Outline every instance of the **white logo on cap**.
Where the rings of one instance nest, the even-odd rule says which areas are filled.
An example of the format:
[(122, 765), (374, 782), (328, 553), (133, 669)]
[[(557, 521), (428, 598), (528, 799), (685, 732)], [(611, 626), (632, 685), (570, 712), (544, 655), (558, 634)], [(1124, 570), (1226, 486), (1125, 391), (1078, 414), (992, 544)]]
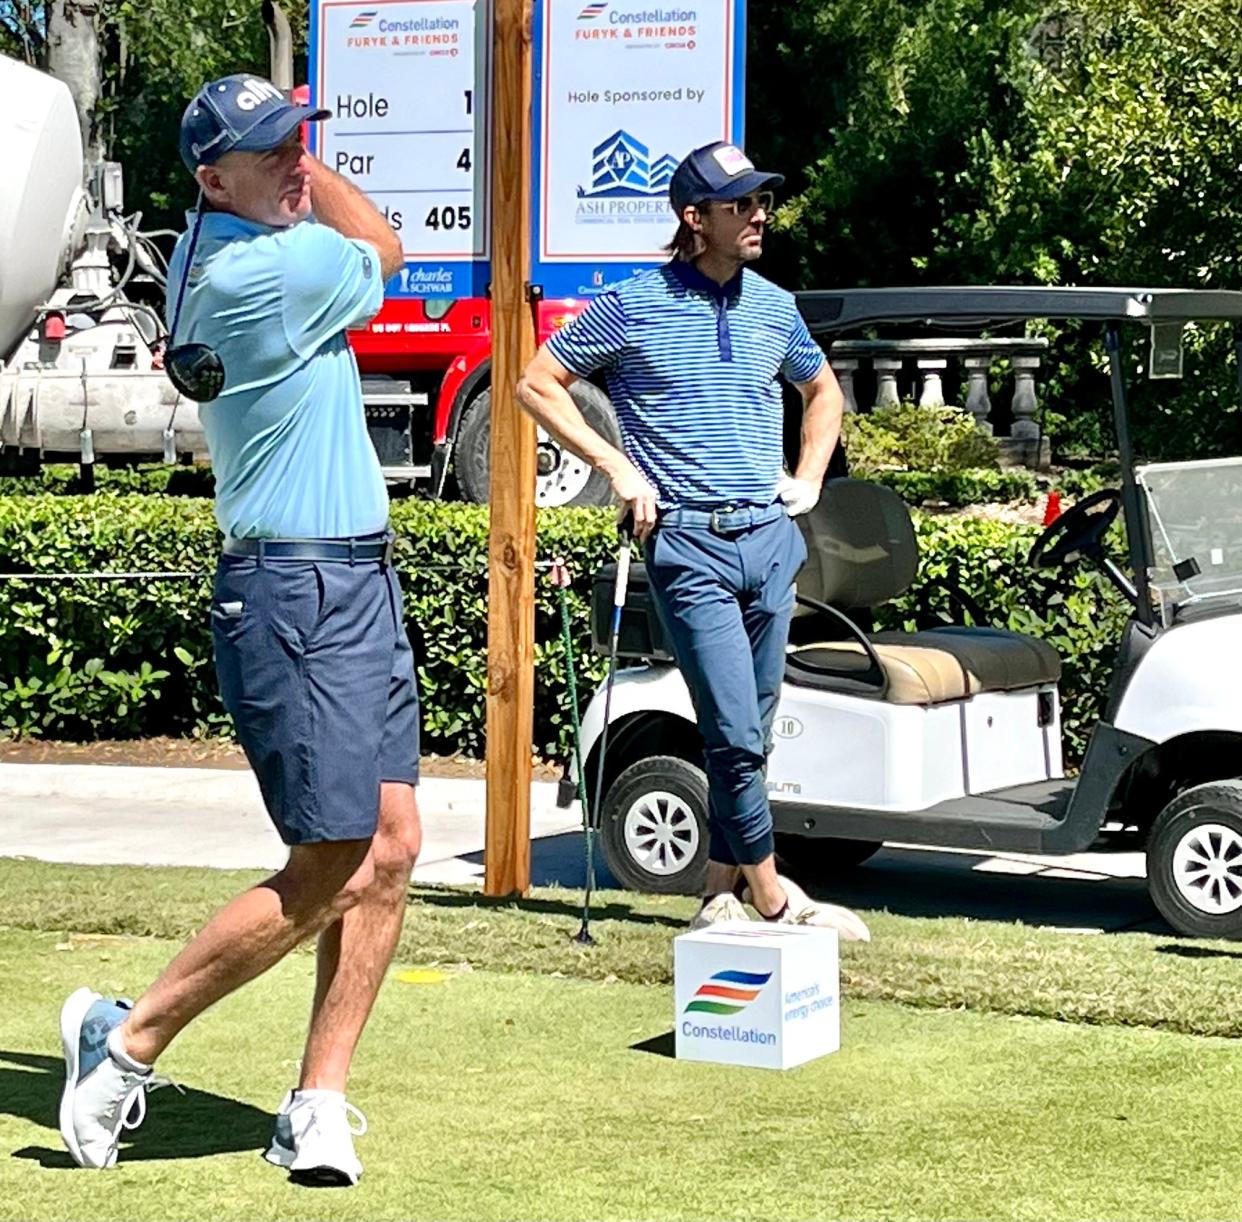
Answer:
[(237, 94), (235, 101), (239, 109), (249, 112), (268, 100), (281, 98), (283, 96), (280, 90), (268, 81), (254, 78), (247, 78), (243, 83), (242, 91)]
[(754, 171), (754, 165), (739, 148), (732, 145), (725, 145), (713, 151), (712, 156), (726, 173), (732, 177), (747, 171)]

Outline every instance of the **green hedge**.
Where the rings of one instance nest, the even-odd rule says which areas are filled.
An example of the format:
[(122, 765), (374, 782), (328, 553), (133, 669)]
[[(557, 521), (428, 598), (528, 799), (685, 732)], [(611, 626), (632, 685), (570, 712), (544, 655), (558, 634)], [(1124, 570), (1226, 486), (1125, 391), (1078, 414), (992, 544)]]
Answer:
[[(75, 740), (153, 735), (203, 736), (230, 732), (215, 691), (207, 610), (217, 537), (209, 504), (200, 500), (106, 494), (90, 497), (30, 496), (0, 497), (0, 573), (191, 572), (204, 575), (190, 580), (60, 581), (0, 580), (0, 733)], [(948, 612), (943, 577), (954, 575), (996, 623), (1045, 636), (1067, 661), (1063, 694), (1069, 747), (1079, 753), (1125, 616), (1118, 599), (1085, 572), (1039, 579), (1028, 573), (1023, 560), (1035, 531), (982, 520), (916, 515), (924, 559), (922, 583), (881, 616), (885, 627)], [(425, 750), (480, 755), (484, 744), (486, 672), (486, 508), (407, 500), (393, 505), (408, 624), (417, 653), (424, 708)], [(591, 574), (616, 551), (611, 511), (541, 511), (537, 556), (565, 555), (572, 567), (571, 612), (583, 699), (603, 676), (603, 660), (590, 654), (587, 611)], [(565, 671), (555, 593), (541, 576), (537, 604), (535, 751), (555, 757), (569, 741)]]
[[(934, 455), (917, 455), (928, 458), (929, 465), (911, 468), (898, 465), (873, 469), (860, 462), (856, 467), (856, 475), (888, 485), (912, 505), (933, 502), (959, 507), (989, 501), (1033, 500), (1040, 493), (1035, 475), (1022, 468), (998, 469), (993, 466), (957, 468), (936, 465)], [(113, 496), (144, 493), (186, 497), (209, 498), (214, 495), (214, 478), (209, 465), (172, 466), (159, 463), (145, 463), (140, 465), (111, 467), (97, 465), (93, 473), (94, 492)], [(32, 475), (0, 477), (0, 495), (80, 495), (86, 492), (77, 465), (48, 464)], [(1087, 491), (1104, 485), (1097, 481)]]
[(955, 507), (961, 507), (988, 502), (1034, 501), (1039, 495), (1039, 487), (1035, 476), (1029, 471), (1019, 468), (1007, 469), (969, 468), (958, 471), (886, 470), (868, 472), (860, 477), (889, 486), (911, 505), (939, 503)]
[(0, 492), (4, 495), (80, 495), (90, 492), (113, 495), (152, 494), (206, 498), (214, 496), (214, 475), (208, 464), (176, 465), (157, 463), (111, 466), (100, 463), (95, 465), (90, 477), (94, 488), (85, 485), (78, 464), (44, 464), (36, 472), (25, 475), (5, 475), (0, 481)]

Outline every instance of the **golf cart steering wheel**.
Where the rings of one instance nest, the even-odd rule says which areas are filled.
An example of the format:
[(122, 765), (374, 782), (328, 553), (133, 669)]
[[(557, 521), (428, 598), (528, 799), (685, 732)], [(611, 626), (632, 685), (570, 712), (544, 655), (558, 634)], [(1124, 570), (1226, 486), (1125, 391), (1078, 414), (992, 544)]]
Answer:
[(1103, 538), (1117, 517), (1122, 504), (1121, 492), (1116, 489), (1103, 489), (1092, 494), (1068, 509), (1044, 530), (1033, 546), (1029, 556), (1029, 564), (1035, 569), (1050, 569), (1064, 565), (1083, 553), (1090, 556), (1100, 551)]

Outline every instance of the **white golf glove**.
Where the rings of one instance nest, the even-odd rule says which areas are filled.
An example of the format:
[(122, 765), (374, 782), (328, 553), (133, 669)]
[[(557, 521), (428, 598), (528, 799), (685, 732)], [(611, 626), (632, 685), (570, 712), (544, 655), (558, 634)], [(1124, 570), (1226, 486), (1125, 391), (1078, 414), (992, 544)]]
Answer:
[(808, 481), (787, 476), (783, 476), (778, 482), (775, 492), (776, 496), (784, 505), (789, 516), (795, 517), (808, 512), (816, 506), (820, 496), (820, 487)]

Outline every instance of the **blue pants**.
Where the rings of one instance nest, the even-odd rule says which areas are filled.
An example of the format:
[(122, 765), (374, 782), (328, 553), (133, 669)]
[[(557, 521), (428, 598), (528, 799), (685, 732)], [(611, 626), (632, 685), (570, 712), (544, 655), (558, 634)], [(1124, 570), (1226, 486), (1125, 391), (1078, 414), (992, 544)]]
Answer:
[(717, 514), (714, 529), (710, 513), (675, 509), (664, 515), (646, 549), (646, 566), (657, 609), (671, 638), (675, 657), (689, 688), (705, 748), (705, 763), (709, 786), (709, 857), (722, 864), (755, 864), (773, 853), (772, 819), (766, 792), (765, 763), (780, 690), (794, 596), (793, 583), (807, 556), (799, 529), (779, 506)]

